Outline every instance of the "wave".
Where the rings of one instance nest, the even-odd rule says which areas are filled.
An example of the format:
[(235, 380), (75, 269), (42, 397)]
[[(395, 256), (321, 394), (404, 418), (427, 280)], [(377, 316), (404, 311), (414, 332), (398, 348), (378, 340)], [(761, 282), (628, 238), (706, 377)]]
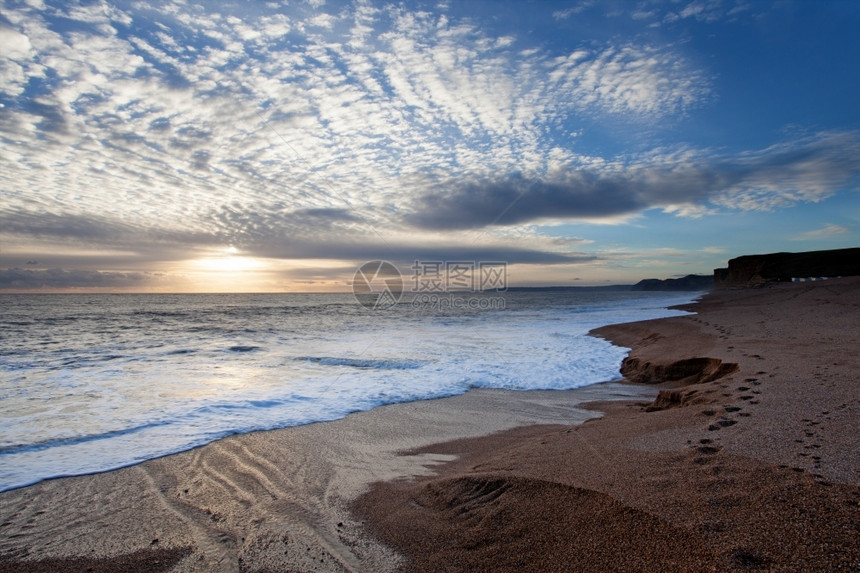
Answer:
[(297, 357), (296, 360), (309, 362), (329, 366), (342, 366), (366, 369), (397, 370), (405, 370), (422, 368), (423, 364), (419, 362), (397, 360), (375, 359), (344, 358), (334, 357), (324, 357), (304, 356), (302, 357)]
[(89, 442), (114, 438), (125, 435), (132, 434), (154, 427), (165, 425), (165, 422), (154, 422), (123, 429), (105, 432), (98, 434), (93, 434), (47, 440), (28, 444), (15, 444), (8, 446), (0, 446), (0, 456), (15, 454), (26, 452), (35, 452), (49, 449), (57, 447), (69, 446)]

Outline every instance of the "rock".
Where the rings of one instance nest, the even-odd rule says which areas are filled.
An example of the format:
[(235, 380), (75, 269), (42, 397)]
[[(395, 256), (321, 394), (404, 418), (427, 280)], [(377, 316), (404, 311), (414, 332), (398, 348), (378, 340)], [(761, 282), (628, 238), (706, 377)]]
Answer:
[(694, 384), (713, 381), (733, 373), (740, 369), (736, 363), (726, 363), (717, 358), (701, 357), (691, 358), (677, 361), (667, 364), (656, 364), (629, 357), (622, 362), (621, 374), (630, 381), (638, 383), (652, 384), (666, 382), (676, 382), (682, 385)]

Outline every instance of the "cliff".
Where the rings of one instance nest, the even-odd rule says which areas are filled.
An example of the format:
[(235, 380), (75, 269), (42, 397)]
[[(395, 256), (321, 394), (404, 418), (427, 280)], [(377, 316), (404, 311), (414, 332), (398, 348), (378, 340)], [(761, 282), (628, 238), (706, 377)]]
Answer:
[(759, 255), (748, 255), (729, 260), (728, 268), (714, 269), (714, 287), (719, 288), (738, 288), (762, 285), (773, 282), (788, 282), (795, 278), (820, 277), (855, 276), (860, 275), (860, 248), (792, 253), (787, 252)]

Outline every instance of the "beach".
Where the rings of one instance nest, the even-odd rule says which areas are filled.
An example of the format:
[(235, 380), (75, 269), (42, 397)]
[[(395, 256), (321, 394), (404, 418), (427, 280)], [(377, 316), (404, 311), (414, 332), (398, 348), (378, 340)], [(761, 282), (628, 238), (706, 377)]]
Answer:
[(593, 334), (633, 349), (621, 369), (630, 383), (601, 384), (568, 391), (473, 390), (461, 396), (386, 406), (331, 422), (233, 436), (196, 449), (106, 473), (52, 480), (0, 494), (0, 571), (742, 571), (857, 571), (860, 564), (860, 363), (855, 353), (860, 341), (860, 277), (809, 283), (772, 285), (765, 288), (713, 292), (688, 308), (696, 314), (599, 328)]

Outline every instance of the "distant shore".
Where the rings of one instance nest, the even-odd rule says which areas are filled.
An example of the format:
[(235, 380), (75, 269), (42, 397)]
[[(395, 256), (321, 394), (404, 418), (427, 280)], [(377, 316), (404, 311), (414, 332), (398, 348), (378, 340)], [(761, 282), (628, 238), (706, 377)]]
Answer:
[(860, 564), (860, 409), (856, 349), (860, 343), (860, 277), (709, 294), (693, 307), (695, 315), (600, 328), (594, 333), (633, 350), (623, 368), (628, 378), (664, 382), (654, 385), (608, 383), (570, 391), (477, 391), (451, 398), (387, 406), (332, 422), (231, 437), (200, 448), (104, 474), (54, 480), (0, 494), (0, 572), (7, 571), (543, 571), (552, 570), (609, 571), (856, 570)]

